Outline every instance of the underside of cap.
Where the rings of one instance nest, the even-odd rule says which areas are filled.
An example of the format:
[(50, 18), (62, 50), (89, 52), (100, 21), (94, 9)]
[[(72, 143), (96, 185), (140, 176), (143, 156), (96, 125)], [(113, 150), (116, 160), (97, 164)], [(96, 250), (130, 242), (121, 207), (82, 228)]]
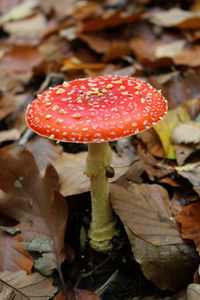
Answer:
[(40, 135), (53, 139), (65, 142), (84, 143), (96, 143), (112, 141), (121, 138), (136, 134), (154, 125), (163, 118), (167, 111), (167, 102), (160, 92), (147, 83), (133, 78), (114, 76), (103, 76), (98, 77), (75, 80), (50, 89), (39, 95), (29, 107), (27, 112), (26, 119), (28, 126), (35, 132)]

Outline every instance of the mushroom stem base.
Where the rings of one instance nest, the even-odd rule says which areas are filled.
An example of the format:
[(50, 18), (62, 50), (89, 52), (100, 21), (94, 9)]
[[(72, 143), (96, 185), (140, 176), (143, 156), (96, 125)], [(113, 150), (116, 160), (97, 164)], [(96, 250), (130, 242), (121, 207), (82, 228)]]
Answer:
[(91, 191), (92, 211), (92, 219), (89, 232), (90, 244), (91, 247), (100, 252), (104, 252), (108, 251), (112, 249), (112, 245), (111, 240), (113, 236), (117, 234), (117, 230), (115, 228), (115, 219), (113, 215), (111, 204), (109, 200), (109, 182), (106, 173), (107, 168), (110, 166), (112, 158), (112, 152), (110, 147), (108, 143), (101, 143), (97, 144), (88, 144), (88, 155), (85, 169), (84, 173), (90, 178)]

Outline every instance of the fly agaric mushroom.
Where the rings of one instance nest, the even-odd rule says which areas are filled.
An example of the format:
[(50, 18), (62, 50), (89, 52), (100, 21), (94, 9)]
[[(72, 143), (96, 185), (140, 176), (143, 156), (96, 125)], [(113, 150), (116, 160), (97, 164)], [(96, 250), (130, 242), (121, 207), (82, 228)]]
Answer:
[(109, 184), (107, 175), (107, 171), (110, 167), (112, 156), (111, 149), (108, 142), (136, 134), (154, 125), (163, 118), (167, 111), (167, 102), (160, 92), (147, 83), (132, 78), (115, 76), (103, 76), (93, 78), (79, 79), (69, 82), (65, 82), (61, 85), (50, 89), (39, 95), (33, 103), (29, 106), (26, 117), (27, 124), (33, 131), (40, 135), (63, 142), (88, 143), (88, 154), (84, 172), (90, 179), (91, 186), (92, 218), (89, 231), (90, 245), (98, 251), (109, 251), (112, 247), (111, 239), (117, 232), (115, 228), (115, 220), (109, 200)]

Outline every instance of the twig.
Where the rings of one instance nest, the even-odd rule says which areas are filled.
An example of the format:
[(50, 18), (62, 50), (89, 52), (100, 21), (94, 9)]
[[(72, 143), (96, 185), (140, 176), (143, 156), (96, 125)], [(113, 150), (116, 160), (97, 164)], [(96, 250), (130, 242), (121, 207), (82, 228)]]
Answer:
[(118, 268), (108, 279), (101, 287), (97, 288), (94, 292), (100, 296), (103, 294), (108, 287), (117, 277), (119, 273), (119, 272)]
[(111, 259), (112, 259), (115, 254), (119, 251), (120, 247), (115, 250), (117, 251), (112, 252), (103, 262), (98, 265), (94, 267), (94, 269), (86, 273), (84, 273), (80, 274), (74, 286), (74, 289), (78, 288), (78, 286), (83, 278), (86, 278), (93, 275), (96, 272), (103, 266)]

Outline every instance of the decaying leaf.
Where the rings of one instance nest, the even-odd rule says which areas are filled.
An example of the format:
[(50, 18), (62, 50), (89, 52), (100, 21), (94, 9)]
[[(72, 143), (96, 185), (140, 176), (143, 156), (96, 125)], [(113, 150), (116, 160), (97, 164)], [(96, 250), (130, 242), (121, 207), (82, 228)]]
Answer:
[(156, 246), (161, 245), (182, 244), (183, 242), (178, 229), (169, 205), (170, 200), (167, 191), (162, 187), (155, 184), (151, 185), (149, 184), (136, 184), (132, 183), (125, 186), (121, 186), (116, 184), (111, 184), (111, 200), (112, 206), (115, 212), (120, 218), (125, 227), (129, 229), (134, 234), (148, 242)]
[(41, 137), (37, 137), (33, 139), (26, 145), (25, 149), (26, 149), (32, 153), (38, 166), (39, 170), (45, 170), (48, 165), (48, 164), (52, 164), (59, 156), (62, 152), (62, 147), (59, 145), (51, 142), (47, 139), (45, 139)]
[(12, 141), (12, 140), (14, 141), (19, 139), (20, 138), (20, 134), (19, 130), (13, 128), (13, 129), (2, 131), (0, 131), (0, 143), (6, 141)]
[(21, 243), (23, 241), (20, 235), (21, 234), (15, 234), (17, 235), (13, 236), (6, 232), (1, 229), (0, 232), (0, 246), (1, 244), (0, 251), (0, 271), (14, 271), (25, 270), (30, 275), (33, 264), (33, 260), (29, 253), (25, 251)]
[(16, 109), (16, 104), (14, 100), (10, 95), (5, 95), (7, 94), (1, 95), (0, 93), (0, 120), (1, 120), (7, 116), (11, 113)]
[[(62, 195), (67, 196), (82, 193), (90, 190), (90, 183), (88, 177), (83, 174), (87, 155), (87, 152), (81, 152), (77, 154), (72, 154), (63, 152), (53, 164), (59, 175), (60, 179), (60, 191)], [(119, 157), (113, 151), (113, 157), (112, 166), (115, 171), (115, 176), (111, 180), (111, 182), (117, 180), (120, 176), (126, 172), (129, 166), (130, 161), (124, 160)]]
[(6, 74), (10, 74), (14, 72), (19, 73), (25, 73), (30, 71), (35, 67), (42, 63), (42, 62), (44, 58), (42, 54), (34, 47), (30, 46), (26, 46), (22, 45), (23, 46), (16, 46), (12, 48), (10, 52), (9, 52), (3, 57), (1, 61), (1, 65), (2, 71)]
[(183, 166), (181, 166), (175, 167), (175, 169), (178, 173), (179, 174), (185, 178), (187, 178), (193, 186), (193, 188), (200, 196), (200, 162), (196, 162), (198, 163), (193, 163), (187, 164)]
[(131, 244), (133, 253), (135, 260), (139, 263), (144, 274), (149, 280), (153, 281), (156, 286), (163, 290), (167, 289), (168, 290), (175, 291), (185, 287), (189, 283), (193, 280), (193, 275), (197, 267), (199, 262), (199, 258), (193, 246), (185, 244), (179, 244), (163, 245), (157, 247), (139, 238), (135, 235), (127, 228), (126, 229), (127, 233)]
[(137, 137), (141, 139), (146, 145), (148, 151), (153, 155), (157, 157), (165, 157), (165, 153), (160, 140), (157, 134), (153, 128), (149, 128), (151, 129), (142, 132), (137, 135)]
[(197, 203), (193, 203), (183, 208), (180, 212), (177, 218), (177, 221), (181, 224), (182, 232), (182, 237), (186, 239), (190, 239), (194, 241), (196, 246), (197, 251), (200, 251), (200, 204), (198, 201)]
[(147, 16), (150, 22), (154, 24), (159, 25), (165, 27), (175, 27), (187, 29), (192, 29), (199, 28), (200, 26), (200, 14), (195, 12), (188, 11), (177, 8), (171, 8), (173, 9), (165, 10), (161, 10), (154, 12), (153, 12), (148, 15)]
[(200, 143), (200, 123), (192, 121), (189, 122), (181, 124), (180, 123), (178, 127), (176, 127), (172, 133), (171, 137), (174, 142), (178, 144), (183, 143), (187, 144), (189, 143), (193, 143), (197, 144)]
[(38, 5), (38, 1), (36, 0), (26, 0), (28, 1), (24, 1), (20, 4), (14, 7), (8, 12), (0, 18), (0, 24), (2, 24), (11, 20), (14, 20), (21, 19), (30, 15), (35, 7)]
[[(0, 155), (0, 187), (4, 192), (4, 196), (0, 202), (0, 212), (20, 222), (17, 226), (21, 231), (22, 238), (24, 239), (24, 246), (26, 250), (49, 253), (48, 268), (44, 269), (45, 274), (50, 274), (56, 268), (60, 271), (60, 265), (65, 256), (63, 251), (64, 247), (64, 238), (68, 212), (67, 206), (65, 200), (58, 192), (58, 176), (55, 170), (51, 165), (47, 167), (44, 177), (42, 178), (33, 157), (31, 153), (25, 150), (20, 152), (6, 150), (2, 149)], [(40, 269), (41, 273), (44, 270)]]
[(0, 273), (0, 281), (4, 283), (5, 285), (7, 284), (17, 292), (21, 295), (25, 297), (29, 300), (42, 300), (40, 299), (48, 300), (56, 293), (57, 289), (57, 287), (53, 286), (52, 281), (53, 283), (53, 279), (49, 277), (45, 277), (41, 275), (42, 274), (36, 272), (30, 275), (26, 275), (25, 271), (12, 272), (8, 271), (5, 271)]

